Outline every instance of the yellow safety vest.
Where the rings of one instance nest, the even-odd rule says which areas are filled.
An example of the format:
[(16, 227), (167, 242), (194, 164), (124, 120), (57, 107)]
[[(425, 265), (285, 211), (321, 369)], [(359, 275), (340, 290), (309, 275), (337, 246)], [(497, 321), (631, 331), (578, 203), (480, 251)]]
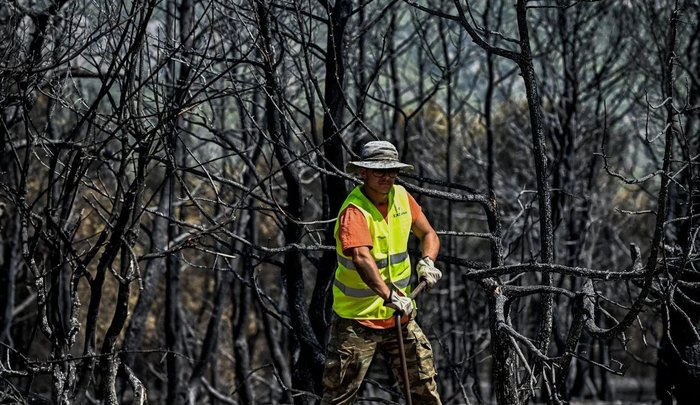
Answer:
[[(403, 291), (405, 295), (410, 295), (410, 286), (411, 266), (407, 248), (412, 222), (408, 193), (403, 186), (394, 185), (388, 196), (388, 213), (386, 221), (374, 204), (364, 195), (359, 187), (355, 187), (344, 202), (340, 210), (341, 214), (350, 205), (357, 207), (364, 215), (367, 221), (372, 239), (371, 253), (377, 265), (381, 276), (390, 288)], [(363, 282), (354, 265), (352, 258), (344, 255), (338, 236), (339, 220), (336, 220), (335, 231), (338, 266), (336, 270), (333, 288), (333, 309), (341, 318), (358, 319), (389, 319), (395, 311), (384, 306), (384, 301)]]

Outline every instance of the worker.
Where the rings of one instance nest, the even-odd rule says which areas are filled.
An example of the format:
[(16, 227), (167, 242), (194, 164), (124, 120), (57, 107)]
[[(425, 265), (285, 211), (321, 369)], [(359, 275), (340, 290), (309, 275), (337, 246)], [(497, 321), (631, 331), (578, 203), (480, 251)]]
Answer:
[(421, 257), (416, 266), (418, 278), (424, 280), (430, 289), (443, 275), (434, 265), (440, 246), (438, 237), (419, 205), (403, 186), (394, 184), (399, 172), (413, 170), (413, 166), (399, 161), (397, 149), (388, 141), (370, 141), (363, 146), (360, 161), (351, 161), (346, 168), (347, 173), (358, 173), (364, 182), (352, 190), (341, 207), (335, 226), (336, 247), (338, 264), (333, 285), (333, 308), (334, 312), (323, 378), (324, 391), (321, 404), (349, 404), (353, 402), (376, 352), (381, 352), (386, 356), (397, 380), (401, 381), (401, 357), (395, 325), (395, 311), (402, 313), (401, 322), (411, 397), (413, 404), (441, 404), (435, 379), (437, 374), (430, 343), (414, 318), (416, 305), (409, 296), (412, 267), (407, 250), (409, 236), (412, 231), (421, 242)]

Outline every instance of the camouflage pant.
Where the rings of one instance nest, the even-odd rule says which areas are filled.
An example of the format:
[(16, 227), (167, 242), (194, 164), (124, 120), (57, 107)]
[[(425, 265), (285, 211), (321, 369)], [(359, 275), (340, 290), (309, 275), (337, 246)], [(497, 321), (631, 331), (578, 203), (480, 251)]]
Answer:
[[(401, 369), (398, 342), (395, 328), (384, 330), (376, 330), (365, 327), (351, 320), (336, 317), (333, 322), (323, 378), (324, 392), (321, 404), (349, 404), (353, 402), (373, 358), (378, 350), (387, 356), (395, 376), (402, 386)], [(415, 321), (411, 320), (402, 329), (411, 389), (411, 396), (413, 404), (441, 404), (435, 380), (437, 374), (434, 364), (432, 351), (429, 341)]]

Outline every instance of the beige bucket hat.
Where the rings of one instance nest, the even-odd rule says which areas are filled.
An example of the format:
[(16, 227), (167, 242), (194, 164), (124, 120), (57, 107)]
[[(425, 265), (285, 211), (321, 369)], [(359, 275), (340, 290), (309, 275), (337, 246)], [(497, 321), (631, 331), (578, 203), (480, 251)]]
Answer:
[(363, 147), (360, 156), (362, 160), (349, 162), (346, 167), (346, 172), (351, 173), (357, 173), (360, 168), (375, 169), (396, 169), (408, 171), (412, 171), (414, 166), (400, 162), (398, 158), (398, 152), (395, 146), (391, 143), (387, 141), (369, 141)]

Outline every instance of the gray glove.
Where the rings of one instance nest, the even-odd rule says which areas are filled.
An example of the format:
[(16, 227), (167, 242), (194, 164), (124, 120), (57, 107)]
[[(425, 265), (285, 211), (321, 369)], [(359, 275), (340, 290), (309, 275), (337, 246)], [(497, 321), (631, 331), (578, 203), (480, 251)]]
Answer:
[(412, 299), (408, 297), (400, 295), (394, 291), (391, 291), (389, 300), (384, 305), (404, 314), (412, 314), (413, 308)]
[(442, 275), (441, 271), (435, 267), (433, 262), (430, 258), (426, 256), (419, 260), (416, 266), (417, 274), (418, 272), (419, 279), (424, 279), (426, 282), (426, 286), (429, 288), (433, 287), (440, 279)]

